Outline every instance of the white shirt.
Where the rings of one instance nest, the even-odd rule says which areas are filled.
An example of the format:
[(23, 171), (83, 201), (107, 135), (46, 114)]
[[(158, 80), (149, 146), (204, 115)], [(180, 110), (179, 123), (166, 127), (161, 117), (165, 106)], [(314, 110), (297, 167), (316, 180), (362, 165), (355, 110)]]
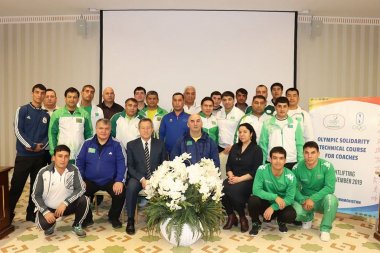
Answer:
[(303, 135), (306, 143), (308, 141), (313, 141), (314, 139), (313, 127), (312, 126), (311, 118), (308, 112), (307, 112), (300, 107), (298, 105), (297, 109), (288, 111), (288, 116), (292, 117), (294, 120), (299, 121), (303, 131)]
[(60, 204), (64, 202), (64, 200), (68, 197), (73, 193), (73, 189), (68, 189), (65, 185), (67, 175), (68, 177), (68, 172), (67, 167), (64, 171), (62, 175), (59, 174), (56, 168), (54, 168), (54, 173), (51, 173), (50, 185), (47, 187), (49, 187), (49, 191), (44, 191), (48, 193), (44, 196), (44, 201), (46, 205), (50, 208), (55, 209), (57, 209)]
[(240, 120), (244, 115), (244, 114), (241, 110), (236, 107), (233, 107), (231, 111), (227, 114), (224, 108), (220, 111), (218, 112), (216, 116), (218, 124), (219, 130), (219, 146), (223, 148), (225, 148), (228, 146), (233, 144), (234, 138), (235, 133), (239, 122)]

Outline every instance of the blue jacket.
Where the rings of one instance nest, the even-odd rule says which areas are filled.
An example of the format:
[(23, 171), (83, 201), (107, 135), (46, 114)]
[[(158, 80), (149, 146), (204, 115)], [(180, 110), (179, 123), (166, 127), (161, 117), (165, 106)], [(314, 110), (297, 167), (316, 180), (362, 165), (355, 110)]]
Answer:
[(203, 158), (208, 158), (213, 160), (216, 167), (220, 167), (220, 162), (219, 157), (218, 148), (216, 144), (208, 135), (208, 134), (202, 131), (202, 137), (195, 142), (193, 138), (190, 135), (188, 130), (176, 143), (172, 150), (170, 156), (171, 161), (176, 157), (186, 152), (191, 154), (191, 158), (190, 161), (192, 165), (198, 162)]
[(187, 122), (190, 115), (186, 113), (184, 111), (180, 113), (178, 117), (176, 116), (175, 112), (171, 112), (167, 114), (163, 117), (160, 125), (159, 134), (161, 140), (164, 141), (167, 152), (170, 154), (172, 149), (176, 142), (188, 129)]
[[(16, 144), (17, 156), (37, 156), (44, 155), (45, 149), (48, 144), (48, 129), (49, 125), (50, 117), (47, 111), (43, 109), (34, 107), (31, 103), (29, 103), (18, 108), (16, 112), (14, 125), (15, 133), (17, 139)], [(37, 143), (42, 143), (44, 148), (39, 152), (35, 152), (26, 150), (26, 148), (34, 149)]]
[(85, 141), (80, 149), (79, 153), (76, 158), (76, 165), (78, 168), (83, 179), (93, 182), (100, 186), (103, 186), (111, 181), (118, 182), (125, 182), (126, 174), (126, 153), (120, 142), (112, 137), (109, 138), (99, 153), (99, 145), (96, 134), (95, 136)]

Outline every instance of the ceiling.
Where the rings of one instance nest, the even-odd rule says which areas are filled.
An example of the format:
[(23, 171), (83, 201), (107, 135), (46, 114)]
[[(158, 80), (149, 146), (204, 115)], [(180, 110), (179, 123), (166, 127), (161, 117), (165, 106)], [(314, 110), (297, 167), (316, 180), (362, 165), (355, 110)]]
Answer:
[(0, 0), (0, 16), (34, 16), (59, 15), (90, 14), (89, 8), (109, 10), (122, 9), (212, 9), (255, 10), (304, 11), (309, 10), (309, 13), (303, 14), (318, 16), (366, 17), (380, 18), (380, 0), (60, 0)]

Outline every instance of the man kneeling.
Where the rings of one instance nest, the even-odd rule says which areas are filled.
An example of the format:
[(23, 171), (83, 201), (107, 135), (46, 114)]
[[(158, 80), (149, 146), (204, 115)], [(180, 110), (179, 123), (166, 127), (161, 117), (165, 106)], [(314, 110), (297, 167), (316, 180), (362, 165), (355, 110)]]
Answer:
[(83, 181), (77, 168), (75, 165), (68, 164), (70, 157), (70, 149), (65, 145), (58, 145), (54, 150), (53, 161), (51, 164), (41, 169), (38, 174), (33, 187), (32, 199), (36, 206), (37, 212), (36, 223), (39, 228), (43, 229), (46, 236), (53, 234), (57, 218), (75, 213), (75, 218), (72, 230), (78, 237), (86, 237), (86, 232), (82, 229), (81, 225), (89, 209), (89, 199), (84, 195), (85, 189)]
[(297, 213), (296, 221), (301, 222), (304, 229), (310, 229), (311, 227), (314, 216), (314, 211), (318, 211), (324, 213), (320, 227), (321, 234), (320, 237), (322, 241), (330, 241), (330, 231), (337, 212), (338, 202), (337, 197), (334, 195), (336, 179), (334, 167), (331, 163), (323, 159), (319, 158), (319, 147), (317, 143), (313, 141), (309, 141), (303, 145), (303, 152), (304, 160), (301, 161), (293, 167), (293, 171), (297, 179), (298, 185), (293, 206)]
[(292, 205), (296, 190), (296, 180), (294, 174), (284, 166), (286, 162), (286, 150), (282, 147), (278, 146), (271, 149), (270, 154), (270, 164), (261, 165), (257, 170), (253, 185), (253, 195), (249, 198), (248, 206), (249, 212), (252, 219), (252, 228), (249, 234), (256, 237), (261, 229), (261, 223), (258, 216), (261, 214), (265, 221), (270, 221), (273, 217), (277, 217), (277, 221), (280, 232), (285, 233), (288, 231), (286, 223), (293, 223), (296, 217), (296, 213)]

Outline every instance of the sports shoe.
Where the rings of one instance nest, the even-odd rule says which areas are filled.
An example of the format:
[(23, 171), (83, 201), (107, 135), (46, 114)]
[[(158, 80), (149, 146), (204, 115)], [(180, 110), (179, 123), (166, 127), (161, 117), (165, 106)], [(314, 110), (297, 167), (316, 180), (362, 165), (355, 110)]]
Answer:
[(302, 229), (310, 229), (312, 226), (312, 221), (308, 221), (306, 222), (302, 222)]
[(249, 235), (254, 237), (258, 235), (258, 234), (261, 229), (261, 225), (257, 222), (253, 222), (252, 224), (252, 228), (249, 233)]
[(279, 230), (281, 233), (287, 233), (288, 231), (288, 229), (285, 223), (281, 222), (278, 222)]
[(86, 228), (91, 226), (95, 223), (94, 222), (91, 218), (91, 220), (84, 220), (82, 224), (82, 228)]
[(54, 224), (49, 228), (45, 230), (44, 231), (44, 235), (47, 236), (52, 235), (53, 234), (55, 229), (56, 223)]
[(321, 231), (320, 239), (325, 242), (331, 241), (330, 240), (330, 234), (329, 232)]
[(86, 232), (82, 229), (81, 225), (77, 225), (79, 226), (73, 226), (72, 231), (74, 233), (79, 237), (84, 237), (86, 236)]

